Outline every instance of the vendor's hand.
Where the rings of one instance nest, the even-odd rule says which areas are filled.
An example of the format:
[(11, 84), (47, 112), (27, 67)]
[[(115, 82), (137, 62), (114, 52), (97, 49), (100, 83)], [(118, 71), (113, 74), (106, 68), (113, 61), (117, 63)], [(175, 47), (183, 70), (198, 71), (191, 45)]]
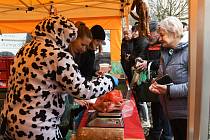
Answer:
[(140, 71), (145, 70), (147, 69), (147, 61), (146, 60), (142, 60), (141, 64), (139, 61), (136, 65), (136, 69), (138, 70), (142, 70)]
[(167, 86), (165, 85), (161, 85), (156, 82), (154, 82), (154, 84), (153, 82), (149, 88), (150, 91), (156, 94), (166, 94), (167, 92)]
[(74, 101), (78, 104), (82, 106), (85, 106), (87, 109), (89, 106), (89, 102), (85, 100), (74, 99)]

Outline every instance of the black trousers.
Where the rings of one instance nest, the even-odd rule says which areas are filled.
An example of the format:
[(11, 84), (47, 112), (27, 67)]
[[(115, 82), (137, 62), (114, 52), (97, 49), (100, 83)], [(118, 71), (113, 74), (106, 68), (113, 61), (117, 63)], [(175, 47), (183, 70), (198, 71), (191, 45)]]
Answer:
[(132, 69), (132, 65), (131, 61), (121, 60), (121, 64), (124, 71), (128, 79), (129, 85), (131, 83), (133, 75), (132, 77), (132, 71), (131, 67)]
[(186, 140), (187, 136), (187, 119), (172, 119), (174, 120), (170, 120), (170, 122), (172, 130), (174, 136), (174, 140)]
[(150, 129), (149, 135), (147, 139), (148, 140), (172, 140), (173, 136), (169, 120), (167, 118), (164, 113), (161, 105), (160, 102), (152, 102), (151, 105), (152, 116), (153, 124), (153, 128)]

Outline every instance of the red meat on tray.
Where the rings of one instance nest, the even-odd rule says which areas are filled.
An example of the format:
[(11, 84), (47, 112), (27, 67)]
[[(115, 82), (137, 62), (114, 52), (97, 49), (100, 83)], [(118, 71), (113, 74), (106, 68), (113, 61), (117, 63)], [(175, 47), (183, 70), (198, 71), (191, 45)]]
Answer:
[(106, 102), (107, 101), (111, 101), (113, 103), (118, 104), (123, 102), (123, 98), (122, 94), (120, 90), (116, 90), (116, 89), (108, 93), (101, 97), (99, 98), (101, 98)]
[(111, 112), (115, 110), (121, 110), (122, 108), (123, 102), (123, 98), (122, 94), (120, 90), (116, 90), (116, 89), (100, 97), (96, 100), (96, 102), (93, 107), (94, 109), (100, 112)]

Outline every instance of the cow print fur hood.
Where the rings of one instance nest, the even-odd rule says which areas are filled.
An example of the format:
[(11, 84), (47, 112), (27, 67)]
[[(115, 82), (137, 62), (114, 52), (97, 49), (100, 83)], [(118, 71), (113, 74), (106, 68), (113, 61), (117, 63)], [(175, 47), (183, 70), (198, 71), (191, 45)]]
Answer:
[(57, 44), (53, 46), (56, 47), (57, 47), (67, 50), (69, 45), (71, 41), (75, 40), (77, 37), (77, 29), (73, 23), (69, 20), (66, 18), (62, 16), (52, 16), (52, 17), (44, 19), (36, 26), (34, 31), (32, 33), (32, 37), (35, 38), (37, 39), (35, 40), (42, 40), (44, 41), (46, 46), (52, 46), (52, 44)]

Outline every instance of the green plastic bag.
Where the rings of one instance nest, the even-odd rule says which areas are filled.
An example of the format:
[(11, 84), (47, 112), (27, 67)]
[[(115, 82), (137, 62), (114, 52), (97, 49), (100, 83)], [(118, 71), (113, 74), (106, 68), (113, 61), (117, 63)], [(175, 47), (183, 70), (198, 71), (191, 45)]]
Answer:
[(159, 102), (159, 97), (158, 95), (151, 92), (150, 92), (149, 88), (151, 84), (151, 80), (148, 75), (148, 71), (141, 71), (139, 74), (139, 78), (137, 82), (137, 86), (135, 88), (134, 93), (138, 102)]
[(137, 81), (137, 85), (138, 87), (141, 83), (146, 81), (147, 79), (148, 81), (148, 76), (147, 78), (148, 72), (147, 71), (143, 71), (141, 72), (140, 72), (139, 76), (139, 80)]

